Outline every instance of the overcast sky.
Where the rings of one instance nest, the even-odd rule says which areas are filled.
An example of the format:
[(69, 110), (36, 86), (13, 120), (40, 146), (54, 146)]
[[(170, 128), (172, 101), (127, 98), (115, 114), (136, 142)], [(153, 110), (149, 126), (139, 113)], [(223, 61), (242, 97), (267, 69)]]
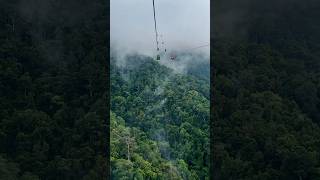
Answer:
[[(164, 41), (166, 47), (168, 51), (172, 50), (187, 49), (203, 45), (209, 43), (210, 33), (210, 0), (155, 0), (158, 33), (164, 37), (158, 41)], [(110, 36), (111, 42), (111, 47), (121, 48), (125, 48), (130, 51), (135, 51), (149, 55), (153, 55), (156, 49), (153, 13), (152, 0), (111, 0), (111, 17), (110, 26), (111, 32)], [(209, 51), (209, 47), (197, 49), (197, 51)]]

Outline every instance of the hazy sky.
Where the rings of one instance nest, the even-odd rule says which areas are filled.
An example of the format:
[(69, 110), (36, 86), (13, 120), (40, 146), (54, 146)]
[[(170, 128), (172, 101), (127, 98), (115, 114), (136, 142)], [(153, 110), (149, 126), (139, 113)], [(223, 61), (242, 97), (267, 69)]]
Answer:
[[(203, 45), (209, 43), (210, 33), (210, 0), (155, 0), (158, 33), (164, 37), (159, 39), (160, 44), (163, 40), (168, 51), (179, 49), (187, 49)], [(125, 48), (130, 51), (136, 51), (140, 53), (144, 53), (150, 55), (154, 54), (156, 48), (153, 15), (153, 11), (152, 0), (111, 0), (111, 17), (110, 26), (111, 32), (110, 36), (111, 42), (111, 47), (121, 48)], [(197, 49), (197, 51), (209, 51), (208, 47)]]

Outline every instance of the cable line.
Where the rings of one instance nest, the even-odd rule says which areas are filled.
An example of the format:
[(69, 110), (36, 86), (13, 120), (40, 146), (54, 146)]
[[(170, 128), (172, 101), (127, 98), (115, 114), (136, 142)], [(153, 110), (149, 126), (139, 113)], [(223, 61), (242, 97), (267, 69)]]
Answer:
[(192, 48), (186, 50), (191, 50), (200, 48), (208, 46), (210, 46), (210, 44), (206, 44), (206, 45), (199, 46)]
[(155, 28), (156, 40), (157, 51), (159, 51), (158, 40), (158, 33), (157, 29), (156, 16), (155, 5), (154, 0), (153, 1), (153, 7), (154, 21)]

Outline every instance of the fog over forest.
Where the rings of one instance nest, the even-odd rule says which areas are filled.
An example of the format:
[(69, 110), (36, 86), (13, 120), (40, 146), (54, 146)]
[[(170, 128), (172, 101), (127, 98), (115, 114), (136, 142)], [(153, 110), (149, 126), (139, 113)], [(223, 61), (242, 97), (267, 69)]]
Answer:
[[(173, 1), (167, 0), (156, 1), (155, 2), (157, 26), (159, 35), (160, 50), (165, 48), (169, 51), (178, 50), (186, 50), (209, 43), (210, 33), (210, 0), (177, 0)], [(111, 48), (121, 49), (122, 52), (137, 52), (151, 56), (155, 54), (156, 47), (155, 36), (152, 1), (142, 0), (133, 0), (129, 1), (123, 0), (111, 0), (110, 17), (110, 30)], [(202, 52), (209, 53), (209, 47), (197, 49), (197, 52)], [(164, 41), (164, 46), (160, 43)]]

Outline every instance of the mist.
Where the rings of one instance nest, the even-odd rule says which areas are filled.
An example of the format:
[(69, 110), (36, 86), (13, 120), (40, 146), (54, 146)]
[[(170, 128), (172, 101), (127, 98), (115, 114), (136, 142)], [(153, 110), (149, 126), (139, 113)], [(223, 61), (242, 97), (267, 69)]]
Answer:
[[(297, 0), (271, 0), (267, 1), (261, 0), (217, 0), (213, 2), (213, 23), (212, 38), (229, 38), (234, 39), (247, 40), (252, 33), (250, 29), (256, 29), (256, 26), (263, 21), (269, 19), (269, 22), (265, 22), (269, 26), (261, 28), (259, 32), (260, 34), (264, 29), (272, 27), (275, 29), (279, 29), (285, 25), (290, 23), (287, 29), (291, 31), (295, 31), (300, 34), (305, 32), (306, 27), (296, 26), (297, 23), (292, 23), (299, 20), (304, 21), (303, 17), (310, 20), (314, 17), (318, 17), (314, 11), (318, 11), (314, 7), (318, 7), (319, 1), (315, 0), (307, 0), (303, 1)], [(304, 25), (308, 26), (307, 20)], [(291, 16), (295, 13), (295, 17)], [(309, 35), (306, 32), (305, 35)]]
[[(169, 51), (182, 51), (206, 44), (209, 44), (210, 38), (210, 0), (155, 0), (157, 24), (159, 37), (160, 49)], [(124, 53), (137, 53), (155, 57), (156, 51), (155, 32), (154, 28), (153, 11), (152, 0), (110, 0), (110, 38), (111, 48), (114, 49), (120, 50)], [(209, 54), (209, 45), (208, 47), (200, 48), (195, 51), (198, 52)], [(165, 45), (161, 45), (163, 41)]]

